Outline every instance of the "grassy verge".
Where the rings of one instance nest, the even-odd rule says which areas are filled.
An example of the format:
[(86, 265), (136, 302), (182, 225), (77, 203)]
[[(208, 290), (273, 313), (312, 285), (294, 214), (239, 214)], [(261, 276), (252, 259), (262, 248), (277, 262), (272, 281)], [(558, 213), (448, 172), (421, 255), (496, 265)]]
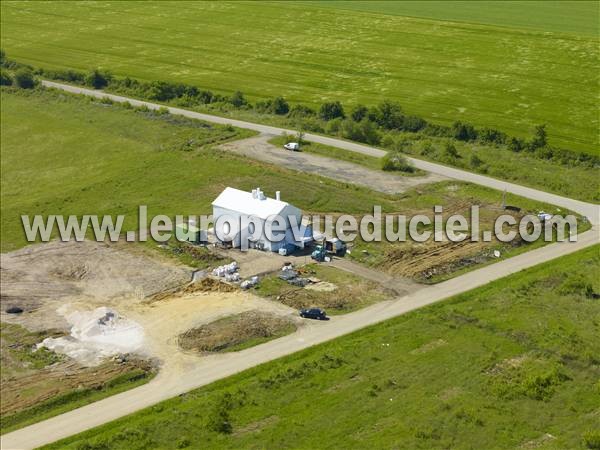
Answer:
[[(391, 447), (441, 449), (496, 448), (590, 448), (597, 437), (597, 418), (599, 401), (600, 307), (597, 296), (600, 292), (600, 247), (596, 246), (496, 281), (470, 292), (244, 372), (60, 442), (46, 448), (90, 448), (132, 449), (167, 446), (192, 447), (199, 441), (213, 448), (251, 447), (306, 448), (326, 447), (365, 448)], [(336, 417), (335, 427), (322, 417)], [(216, 418), (227, 426), (215, 427)]]

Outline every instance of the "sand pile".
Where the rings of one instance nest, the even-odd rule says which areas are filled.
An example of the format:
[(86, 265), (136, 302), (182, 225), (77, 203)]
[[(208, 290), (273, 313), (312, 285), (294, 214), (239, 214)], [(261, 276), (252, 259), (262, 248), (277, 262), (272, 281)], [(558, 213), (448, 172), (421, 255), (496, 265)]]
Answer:
[(140, 351), (144, 342), (144, 330), (138, 323), (120, 316), (117, 312), (106, 307), (100, 307), (90, 311), (78, 311), (67, 313), (65, 308), (59, 308), (58, 312), (63, 315), (72, 328), (69, 336), (54, 338), (47, 338), (39, 345), (68, 356), (85, 365), (98, 365), (107, 357), (119, 354), (134, 353)]

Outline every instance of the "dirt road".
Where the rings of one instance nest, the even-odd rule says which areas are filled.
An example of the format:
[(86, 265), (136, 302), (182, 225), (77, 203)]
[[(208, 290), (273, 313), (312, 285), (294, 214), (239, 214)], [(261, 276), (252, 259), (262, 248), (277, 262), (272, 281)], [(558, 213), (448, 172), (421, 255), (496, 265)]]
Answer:
[[(240, 352), (203, 358), (189, 372), (173, 374), (167, 370), (160, 373), (151, 383), (2, 436), (2, 449), (34, 448), (100, 425), (161, 401), (257, 365), (323, 342), (475, 288), (497, 279), (598, 243), (599, 206), (571, 199), (455, 169), (418, 160), (412, 160), (418, 168), (440, 175), (472, 182), (497, 189), (506, 189), (510, 192), (570, 209), (587, 216), (594, 225), (592, 229), (580, 235), (576, 243), (555, 243), (514, 257), (435, 285), (426, 287), (408, 295), (399, 297), (391, 301), (383, 302), (343, 316), (335, 317), (329, 322), (311, 324), (290, 335)], [(172, 113), (217, 123), (228, 123), (236, 126), (274, 135), (292, 131), (193, 112), (175, 108), (169, 108)], [(376, 156), (381, 156), (381, 150), (322, 136), (307, 135), (305, 139)], [(44, 81), (45, 86), (52, 86), (72, 92), (101, 97), (107, 96), (116, 101), (128, 101), (134, 105), (144, 104), (155, 110), (159, 105), (107, 94), (101, 92)]]
[(267, 142), (274, 136), (263, 134), (251, 138), (229, 142), (221, 146), (222, 149), (233, 152), (254, 159), (299, 171), (315, 174), (343, 182), (361, 185), (377, 191), (391, 194), (403, 192), (418, 185), (440, 181), (448, 179), (440, 175), (429, 173), (423, 176), (414, 176), (410, 177), (371, 169), (355, 164), (309, 153), (286, 151)]

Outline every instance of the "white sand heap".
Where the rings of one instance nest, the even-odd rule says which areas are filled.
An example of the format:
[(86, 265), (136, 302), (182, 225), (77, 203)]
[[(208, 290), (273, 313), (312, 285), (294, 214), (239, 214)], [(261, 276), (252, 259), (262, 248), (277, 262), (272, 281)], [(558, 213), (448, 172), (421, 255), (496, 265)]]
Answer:
[(119, 316), (117, 312), (106, 307), (101, 307), (91, 311), (76, 311), (68, 314), (64, 308), (58, 310), (66, 319), (71, 326), (71, 332), (70, 336), (55, 338), (47, 338), (39, 345), (59, 353), (64, 354), (86, 365), (98, 365), (104, 358), (119, 354), (132, 353), (141, 350), (144, 340), (144, 330), (138, 323)]

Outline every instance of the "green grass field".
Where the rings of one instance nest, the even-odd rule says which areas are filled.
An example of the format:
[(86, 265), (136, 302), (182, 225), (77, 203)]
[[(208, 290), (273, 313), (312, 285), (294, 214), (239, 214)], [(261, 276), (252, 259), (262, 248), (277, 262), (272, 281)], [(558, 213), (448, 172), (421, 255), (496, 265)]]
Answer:
[[(600, 247), (594, 247), (499, 280), (479, 289), (244, 372), (53, 445), (47, 448), (96, 448), (125, 449), (166, 448), (308, 448), (513, 449), (517, 448), (568, 449), (598, 448), (591, 445), (599, 440), (600, 370), (600, 302), (592, 296), (600, 292)], [(214, 431), (215, 418), (228, 420), (231, 430)]]
[[(291, 101), (316, 105), (325, 100), (340, 100), (348, 106), (360, 102), (371, 105), (385, 98), (400, 101), (408, 113), (421, 115), (430, 121), (447, 124), (459, 119), (524, 137), (530, 135), (533, 125), (547, 123), (550, 144), (597, 155), (599, 150), (597, 104), (600, 67), (597, 40), (598, 21), (597, 4), (563, 2), (547, 5), (520, 3), (489, 25), (465, 22), (490, 22), (500, 7), (468, 2), (439, 6), (425, 3), (401, 5), (375, 4), (336, 4), (325, 7), (321, 4), (230, 3), (122, 2), (6, 2), (2, 2), (2, 47), (12, 59), (46, 68), (107, 69), (116, 74), (148, 80), (182, 81), (227, 94), (239, 89), (252, 99), (282, 95)], [(459, 22), (406, 17), (402, 14), (463, 20)]]
[[(20, 214), (75, 214), (126, 214), (124, 229), (136, 229), (137, 205), (147, 205), (149, 214), (207, 214), (212, 211), (210, 204), (226, 185), (250, 190), (260, 180), (261, 186), (268, 194), (280, 189), (288, 200), (308, 211), (361, 213), (368, 211), (374, 201), (391, 210), (395, 210), (398, 199), (364, 189), (255, 162), (210, 149), (221, 142), (250, 135), (251, 132), (149, 113), (143, 113), (51, 91), (2, 90), (2, 159), (1, 197), (2, 201), (2, 252), (26, 245), (20, 219)], [(323, 196), (323, 189), (327, 189), (328, 195)]]
[[(387, 212), (431, 211), (431, 205), (469, 204), (473, 201), (500, 203), (502, 194), (494, 190), (456, 182), (450, 187), (445, 183), (432, 184), (397, 195), (386, 195), (368, 189), (257, 162), (219, 151), (214, 148), (219, 143), (248, 136), (251, 132), (177, 117), (133, 110), (51, 90), (27, 90), (2, 89), (1, 207), (2, 251), (9, 251), (26, 244), (20, 218), (22, 214), (46, 216), (50, 214), (72, 215), (95, 214), (126, 215), (123, 230), (137, 229), (137, 210), (139, 205), (147, 205), (149, 217), (155, 214), (182, 215), (211, 213), (210, 204), (224, 187), (231, 186), (247, 190), (259, 184), (268, 194), (280, 189), (286, 199), (306, 212), (364, 214), (372, 211), (373, 205), (378, 204)], [(553, 206), (509, 195), (507, 201), (529, 211), (556, 211)]]
[(386, 14), (433, 19), (447, 21), (492, 25), (511, 28), (519, 28), (553, 32), (559, 32), (597, 36), (599, 31), (598, 15), (600, 11), (598, 1), (544, 1), (540, 0), (518, 1), (509, 0), (503, 1), (484, 0), (468, 1), (429, 0), (425, 2), (408, 0), (400, 1), (373, 0), (369, 1), (357, 1), (337, 0), (333, 2), (328, 1), (307, 2), (306, 4), (380, 14)]

